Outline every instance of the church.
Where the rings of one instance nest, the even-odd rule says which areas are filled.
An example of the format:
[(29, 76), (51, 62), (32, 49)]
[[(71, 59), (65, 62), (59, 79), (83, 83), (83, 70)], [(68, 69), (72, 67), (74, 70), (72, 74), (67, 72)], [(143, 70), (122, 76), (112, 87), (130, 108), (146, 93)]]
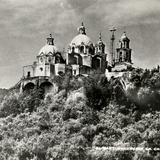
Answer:
[(52, 80), (55, 76), (59, 76), (63, 75), (67, 72), (70, 72), (72, 76), (79, 76), (77, 75), (87, 76), (90, 74), (104, 74), (108, 79), (112, 76), (122, 75), (124, 72), (129, 71), (132, 67), (131, 53), (130, 44), (130, 40), (127, 36), (125, 31), (119, 40), (119, 45), (115, 48), (115, 29), (110, 30), (112, 34), (110, 40), (110, 50), (106, 53), (106, 45), (102, 39), (101, 33), (99, 34), (98, 41), (94, 44), (87, 34), (86, 29), (83, 23), (78, 28), (78, 33), (71, 41), (68, 46), (68, 50), (65, 53), (66, 60), (64, 59), (61, 52), (57, 49), (55, 42), (54, 44), (54, 39), (51, 34), (47, 39), (45, 46), (42, 47), (38, 53), (36, 60), (32, 65), (28, 65), (23, 67), (23, 76), (21, 82), (21, 92), (29, 88), (39, 87), (50, 88), (53, 84)]
[(69, 45), (69, 47), (66, 58), (66, 65), (67, 65), (71, 66), (72, 70), (72, 75), (87, 75), (94, 71), (97, 72), (101, 73), (103, 74), (107, 65), (105, 49), (105, 45), (103, 41), (102, 40), (101, 34), (100, 33), (99, 40), (95, 45), (94, 45), (90, 38), (87, 36), (84, 25), (82, 24), (78, 29), (78, 35), (75, 37), (73, 39)]

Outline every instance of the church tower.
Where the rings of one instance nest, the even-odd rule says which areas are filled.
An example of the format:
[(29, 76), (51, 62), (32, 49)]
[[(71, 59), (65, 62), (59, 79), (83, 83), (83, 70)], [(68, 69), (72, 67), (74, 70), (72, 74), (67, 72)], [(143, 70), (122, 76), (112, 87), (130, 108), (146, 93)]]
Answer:
[(105, 45), (102, 40), (102, 36), (100, 32), (99, 36), (99, 40), (95, 46), (95, 54), (102, 55), (105, 53)]
[(115, 55), (115, 64), (124, 62), (128, 63), (132, 63), (131, 58), (131, 54), (130, 43), (130, 39), (127, 37), (126, 32), (124, 32), (121, 37), (119, 41), (119, 47), (115, 50), (117, 51)]
[(92, 68), (99, 72), (100, 73), (106, 72), (105, 71), (106, 64), (106, 60), (105, 45), (103, 41), (102, 42), (102, 37), (101, 32), (99, 35), (99, 39), (95, 46), (95, 52), (93, 56), (92, 57)]

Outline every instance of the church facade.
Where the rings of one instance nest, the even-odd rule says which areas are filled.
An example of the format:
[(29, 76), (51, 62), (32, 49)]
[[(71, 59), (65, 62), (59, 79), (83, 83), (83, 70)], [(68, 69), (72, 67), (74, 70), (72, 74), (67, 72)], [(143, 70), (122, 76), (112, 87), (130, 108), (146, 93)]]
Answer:
[(58, 52), (58, 50), (54, 44), (54, 37), (53, 39), (51, 34), (49, 38), (47, 38), (47, 44), (43, 47), (42, 47), (37, 56), (37, 61), (35, 61), (32, 65), (24, 66), (23, 69), (23, 77), (26, 78), (38, 77), (42, 76), (44, 77), (46, 76), (51, 77), (60, 73), (58, 72), (65, 72), (65, 62), (60, 52)]
[(131, 56), (130, 41), (125, 32), (122, 35), (119, 41), (119, 46), (115, 49), (113, 47), (114, 39), (114, 34), (112, 34), (111, 39), (111, 48), (108, 54), (105, 48), (106, 46), (102, 39), (101, 33), (99, 36), (98, 41), (94, 44), (86, 33), (86, 29), (82, 22), (81, 27), (78, 27), (78, 34), (73, 38), (69, 44), (68, 49), (66, 53), (65, 60), (62, 55), (59, 51), (54, 43), (54, 39), (51, 34), (47, 39), (46, 45), (41, 48), (36, 58), (36, 60), (32, 65), (28, 65), (23, 67), (23, 76), (21, 82), (21, 89), (22, 91), (28, 88), (34, 88), (35, 86), (40, 87), (49, 87), (53, 85), (52, 80), (54, 76), (58, 76), (64, 74), (69, 70), (73, 76), (82, 75), (86, 76), (92, 73), (105, 74), (107, 77), (115, 72), (119, 72), (120, 73), (128, 70), (132, 65)]

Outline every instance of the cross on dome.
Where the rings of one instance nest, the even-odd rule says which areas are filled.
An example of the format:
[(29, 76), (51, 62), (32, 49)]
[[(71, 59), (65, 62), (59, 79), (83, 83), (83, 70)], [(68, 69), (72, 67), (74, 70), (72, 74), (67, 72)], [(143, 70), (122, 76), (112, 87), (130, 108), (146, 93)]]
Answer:
[(85, 35), (86, 34), (85, 29), (85, 27), (82, 21), (80, 28), (79, 26), (78, 29), (79, 34), (84, 34)]

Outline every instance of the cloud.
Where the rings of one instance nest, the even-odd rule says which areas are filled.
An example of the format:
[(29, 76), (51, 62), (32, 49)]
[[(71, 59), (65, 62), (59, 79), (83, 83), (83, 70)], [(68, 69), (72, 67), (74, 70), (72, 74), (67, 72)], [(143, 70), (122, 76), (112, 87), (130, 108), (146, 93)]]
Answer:
[(124, 26), (140, 24), (146, 23), (148, 24), (159, 23), (160, 21), (159, 17), (160, 13), (160, 1), (156, 0), (151, 0), (153, 1), (147, 0), (120, 0), (116, 1), (116, 0), (111, 1), (113, 2), (109, 1), (100, 0), (98, 1), (84, 12), (89, 15), (97, 15), (102, 18), (102, 22), (107, 25), (111, 25)]
[(100, 26), (105, 25), (109, 26), (114, 25), (121, 27), (122, 26), (135, 25), (141, 23), (145, 23), (150, 24), (155, 23), (159, 23), (160, 21), (159, 17), (160, 13), (160, 2), (157, 0), (104, 0), (42, 0), (34, 0), (30, 1), (22, 0), (0, 0), (1, 4), (0, 9), (0, 26), (4, 28), (11, 34), (15, 36), (21, 36), (23, 33), (23, 36), (34, 36), (38, 32), (43, 33), (47, 30), (52, 30), (58, 34), (62, 34), (67, 32), (68, 28), (75, 26), (83, 20), (89, 22), (93, 27), (97, 28), (99, 23)]
[[(54, 30), (55, 32), (59, 32), (59, 27), (63, 26), (64, 28), (62, 31), (61, 29), (62, 35), (64, 31), (65, 32), (66, 25), (69, 25), (71, 20), (76, 18), (73, 10), (69, 8), (68, 3), (67, 5), (66, 0), (60, 0), (62, 1), (57, 0), (53, 0), (53, 1), (49, 0), (45, 1), (39, 0), (28, 1), (22, 0), (6, 0), (5, 2), (4, 0), (4, 5), (0, 7), (0, 16), (1, 14), (0, 21), (0, 26), (2, 26), (7, 29), (7, 31), (11, 34), (16, 36), (20, 35), (27, 36), (33, 36), (35, 32), (36, 34), (37, 32), (41, 33), (46, 29), (50, 30)], [(57, 25), (61, 25), (62, 26), (57, 26)]]

